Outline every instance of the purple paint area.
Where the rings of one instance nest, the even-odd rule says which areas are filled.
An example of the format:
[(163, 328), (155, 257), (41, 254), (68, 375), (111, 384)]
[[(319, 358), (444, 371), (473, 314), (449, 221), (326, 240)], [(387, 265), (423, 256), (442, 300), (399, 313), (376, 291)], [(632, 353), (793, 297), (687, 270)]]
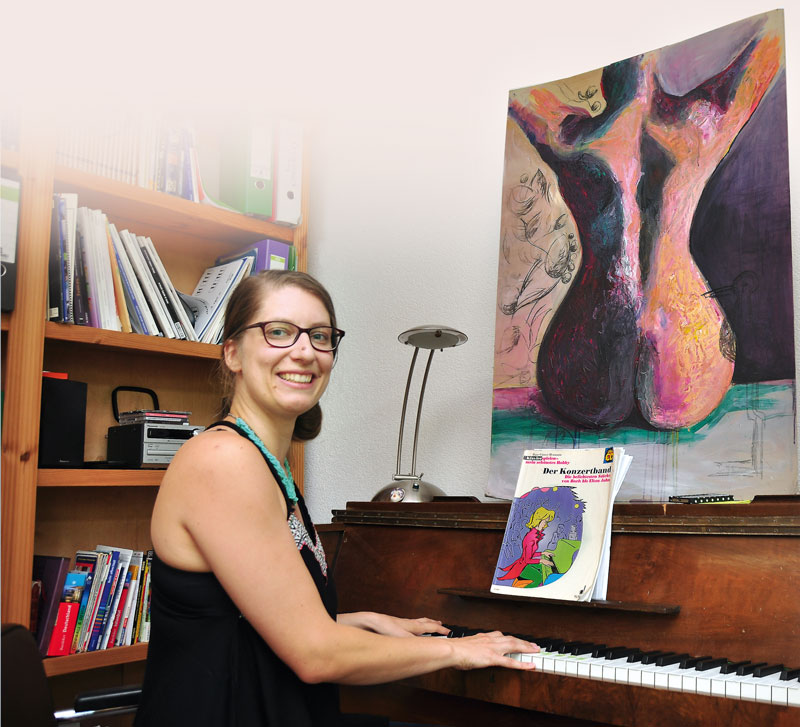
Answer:
[(782, 72), (749, 121), (738, 135), (729, 152), (710, 179), (701, 198), (693, 221), (690, 238), (691, 253), (724, 310), (736, 337), (736, 364), (733, 382), (740, 383), (795, 378), (790, 213), (785, 73)]
[(759, 27), (764, 25), (764, 17), (758, 17), (736, 23), (661, 49), (658, 53), (656, 72), (660, 85), (666, 93), (677, 96), (682, 96), (694, 89), (710, 77), (717, 74), (727, 67), (746, 46)]

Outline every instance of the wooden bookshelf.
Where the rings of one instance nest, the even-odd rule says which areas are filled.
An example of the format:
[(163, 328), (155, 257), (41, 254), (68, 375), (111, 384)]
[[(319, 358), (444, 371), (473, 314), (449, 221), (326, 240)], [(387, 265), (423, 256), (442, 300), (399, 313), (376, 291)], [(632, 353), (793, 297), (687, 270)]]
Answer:
[(39, 475), (38, 482), (38, 488), (57, 487), (155, 487), (160, 485), (164, 473), (164, 469), (68, 469), (42, 468), (37, 471)]
[(49, 677), (100, 668), (125, 664), (131, 662), (145, 660), (147, 652), (147, 643), (140, 643), (131, 646), (121, 647), (99, 651), (76, 654), (62, 657), (55, 657), (44, 659), (45, 672)]
[(217, 345), (130, 333), (125, 333), (77, 325), (45, 322), (45, 338), (48, 339), (88, 345), (100, 349), (144, 352), (161, 355), (203, 359), (219, 360), (221, 356), (221, 346)]
[[(55, 130), (43, 124), (20, 126), (18, 151), (2, 150), (2, 168), (13, 171), (21, 180), (15, 309), (12, 314), (2, 314), (4, 404), (2, 438), (2, 609), (4, 622), (29, 623), (33, 553), (74, 557), (76, 549), (94, 548), (99, 541), (145, 551), (152, 546), (149, 533), (150, 514), (164, 470), (37, 468), (42, 370), (67, 371), (71, 379), (87, 382), (87, 403), (85, 461), (106, 460), (106, 432), (114, 423), (109, 394), (117, 385), (144, 386), (156, 390), (161, 408), (192, 411), (191, 423), (205, 425), (212, 421), (220, 397), (214, 372), (221, 355), (220, 346), (47, 322), (46, 310), (51, 201), (54, 192), (77, 192), (79, 205), (103, 210), (117, 227), (150, 237), (177, 288), (191, 292), (203, 271), (221, 255), (267, 237), (291, 243), (297, 250), (297, 268), (305, 270), (308, 202), (308, 158), (305, 154), (302, 225), (289, 227), (127, 184), (55, 164)], [(138, 645), (45, 660), (45, 670), (50, 677), (143, 661), (147, 645)], [(302, 486), (303, 446), (294, 444), (289, 458), (296, 481)]]

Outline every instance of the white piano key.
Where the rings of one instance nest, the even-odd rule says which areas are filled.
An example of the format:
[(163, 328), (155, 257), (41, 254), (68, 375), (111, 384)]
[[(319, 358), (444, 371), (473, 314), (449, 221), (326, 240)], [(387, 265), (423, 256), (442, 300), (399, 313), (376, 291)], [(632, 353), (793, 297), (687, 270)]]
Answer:
[(771, 694), (771, 701), (773, 704), (788, 705), (788, 693), (787, 682), (781, 681), (772, 685)]
[(723, 674), (721, 673), (714, 676), (711, 680), (711, 688), (710, 692), (712, 696), (726, 696), (726, 687), (727, 683), (736, 679), (737, 674)]
[(578, 669), (577, 676), (580, 678), (590, 678), (591, 657), (585, 657), (582, 661), (578, 662)]
[(724, 685), (725, 696), (728, 698), (737, 699), (741, 699), (741, 687), (742, 683), (748, 680), (748, 677), (740, 676), (734, 674), (731, 679), (727, 680)]
[(679, 664), (675, 664), (667, 666), (656, 666), (654, 673), (655, 681), (654, 685), (655, 688), (665, 690), (669, 688), (668, 679), (669, 679), (669, 675), (678, 672), (679, 668)]
[(766, 677), (758, 678), (756, 681), (756, 701), (770, 703), (772, 703), (772, 687), (775, 685), (780, 685), (780, 674), (778, 673)]
[(576, 655), (574, 656), (566, 662), (566, 672), (568, 675), (577, 677), (581, 676), (579, 669), (581, 662), (585, 661), (587, 655)]
[(642, 670), (647, 667), (639, 662), (633, 662), (628, 664), (628, 671), (627, 676), (628, 684), (640, 686), (642, 685)]
[(679, 692), (683, 690), (682, 689), (683, 672), (687, 670), (684, 669), (680, 669), (674, 673), (670, 673), (668, 676), (668, 684), (667, 688), (671, 691), (675, 691)]
[(641, 672), (641, 684), (646, 687), (655, 688), (655, 679), (657, 667), (653, 664), (649, 664), (647, 665), (643, 665)]
[(603, 676), (603, 667), (606, 662), (605, 657), (591, 657), (589, 661), (590, 665), (590, 678), (596, 680), (602, 680)]
[(602, 680), (605, 681), (613, 682), (617, 681), (616, 672), (618, 668), (624, 668), (628, 665), (627, 656), (612, 660), (606, 660), (606, 663), (602, 665)]
[(755, 678), (751, 678), (749, 679), (742, 679), (740, 686), (740, 699), (747, 701), (756, 701), (756, 689)]
[(566, 659), (568, 655), (557, 652), (545, 652), (542, 661), (542, 671), (553, 673), (557, 672), (556, 664)]
[(718, 677), (721, 673), (721, 668), (717, 666), (717, 668), (698, 673), (696, 680), (696, 693), (710, 695), (711, 693), (711, 683), (712, 679)]
[(681, 675), (681, 692), (695, 693), (697, 689), (697, 677), (702, 673), (693, 668)]
[[(739, 675), (733, 674), (730, 678), (725, 681), (725, 697), (733, 699), (747, 699), (750, 701), (755, 701), (755, 687), (762, 679), (754, 677), (752, 674), (746, 675)], [(745, 693), (748, 697), (743, 696), (743, 687)]]
[(794, 679), (787, 682), (787, 706), (793, 706), (800, 707), (800, 682), (798, 679)]

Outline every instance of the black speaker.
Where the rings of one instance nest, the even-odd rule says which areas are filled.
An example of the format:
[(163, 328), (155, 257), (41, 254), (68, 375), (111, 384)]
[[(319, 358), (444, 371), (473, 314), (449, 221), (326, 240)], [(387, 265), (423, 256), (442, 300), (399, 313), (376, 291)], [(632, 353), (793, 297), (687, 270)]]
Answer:
[(62, 467), (66, 466), (83, 467), (84, 455), (87, 392), (87, 384), (77, 381), (47, 377), (42, 378), (42, 390), (39, 447), (39, 467)]

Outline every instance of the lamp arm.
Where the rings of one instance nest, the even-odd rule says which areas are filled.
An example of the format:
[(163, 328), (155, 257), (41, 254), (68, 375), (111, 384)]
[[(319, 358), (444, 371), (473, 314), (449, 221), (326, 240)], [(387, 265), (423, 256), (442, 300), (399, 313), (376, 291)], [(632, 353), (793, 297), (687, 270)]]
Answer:
[(413, 375), (415, 364), (419, 349), (415, 347), (411, 362), (404, 397), (399, 432), (397, 454), (396, 476), (401, 475), (401, 466), (402, 446), (404, 429), (404, 425), (409, 394), (410, 387)]
[(416, 419), (415, 430), (412, 454), (412, 463), (411, 474), (416, 476), (416, 464), (417, 444), (419, 431), (422, 406), (428, 375), (435, 349), (431, 349), (426, 366), (423, 378), (420, 392)]

